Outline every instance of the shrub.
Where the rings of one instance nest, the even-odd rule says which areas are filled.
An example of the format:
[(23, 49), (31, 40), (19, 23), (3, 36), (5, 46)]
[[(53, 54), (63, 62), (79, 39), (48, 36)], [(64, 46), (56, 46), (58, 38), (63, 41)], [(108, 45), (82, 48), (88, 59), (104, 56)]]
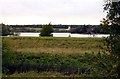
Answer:
[(47, 25), (43, 25), (42, 27), (41, 34), (39, 35), (44, 36), (51, 36), (51, 34), (53, 31), (53, 27), (50, 23)]

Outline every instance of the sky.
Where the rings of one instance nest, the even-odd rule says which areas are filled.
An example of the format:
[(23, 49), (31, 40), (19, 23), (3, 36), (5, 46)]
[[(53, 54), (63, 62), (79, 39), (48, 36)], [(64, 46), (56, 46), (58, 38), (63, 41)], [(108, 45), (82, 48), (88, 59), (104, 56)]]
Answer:
[(93, 25), (100, 24), (100, 19), (101, 21), (103, 17), (104, 19), (106, 15), (103, 11), (104, 0), (0, 0), (0, 23), (11, 24), (11, 25), (22, 24), (47, 24), (51, 22), (53, 24), (77, 24), (75, 25), (84, 24), (89, 24)]

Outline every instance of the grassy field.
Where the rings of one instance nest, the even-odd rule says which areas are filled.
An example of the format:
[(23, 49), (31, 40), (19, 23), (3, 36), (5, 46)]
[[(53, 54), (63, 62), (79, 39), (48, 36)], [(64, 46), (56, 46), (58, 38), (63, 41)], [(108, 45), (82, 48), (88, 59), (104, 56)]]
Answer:
[(41, 77), (43, 76), (48, 77), (46, 76), (53, 77), (60, 77), (58, 76), (64, 77), (68, 76), (89, 77), (100, 77), (117, 76), (115, 69), (117, 63), (111, 59), (110, 55), (104, 52), (102, 48), (105, 48), (104, 43), (104, 39), (102, 38), (63, 38), (45, 37), (3, 37), (3, 46), (2, 50), (3, 54), (3, 77), (24, 77), (22, 76), (28, 77), (32, 77), (30, 76), (37, 77)]
[(6, 42), (12, 50), (19, 52), (23, 52), (38, 53), (42, 52), (47, 53), (62, 54), (74, 54), (78, 53), (82, 54), (80, 53), (91, 52), (97, 52), (101, 51), (101, 47), (105, 46), (104, 45), (103, 40), (102, 38), (61, 38), (45, 37), (4, 37), (3, 40), (3, 42)]

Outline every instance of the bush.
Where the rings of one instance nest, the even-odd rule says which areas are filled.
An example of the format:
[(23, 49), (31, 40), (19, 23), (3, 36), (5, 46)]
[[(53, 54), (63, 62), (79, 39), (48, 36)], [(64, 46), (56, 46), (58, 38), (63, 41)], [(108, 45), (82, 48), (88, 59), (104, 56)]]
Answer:
[[(12, 29), (13, 28), (9, 26), (4, 24), (0, 24), (0, 35), (5, 36), (9, 35), (13, 35)], [(1, 33), (2, 33), (2, 34), (1, 35)]]
[(41, 34), (39, 35), (44, 36), (51, 36), (51, 34), (53, 31), (53, 27), (50, 23), (47, 25), (43, 25), (42, 27)]
[[(30, 54), (22, 53), (18, 52), (20, 53), (12, 53), (7, 56), (9, 54), (4, 54), (3, 63), (3, 74), (14, 74), (16, 72), (21, 73), (33, 71), (38, 72), (42, 72), (46, 71), (46, 72), (50, 71), (59, 72), (65, 75), (69, 75), (74, 74), (80, 75), (84, 74), (86, 76), (117, 76), (116, 72), (113, 70), (112, 65), (114, 65), (117, 63), (112, 63), (108, 55), (106, 54), (100, 54), (100, 53), (96, 55), (95, 54), (91, 54), (79, 55), (75, 56), (71, 55), (66, 57), (67, 56), (55, 55), (42, 53), (38, 54)], [(9, 59), (7, 60), (5, 62), (5, 59)], [(96, 73), (98, 74), (95, 74)]]

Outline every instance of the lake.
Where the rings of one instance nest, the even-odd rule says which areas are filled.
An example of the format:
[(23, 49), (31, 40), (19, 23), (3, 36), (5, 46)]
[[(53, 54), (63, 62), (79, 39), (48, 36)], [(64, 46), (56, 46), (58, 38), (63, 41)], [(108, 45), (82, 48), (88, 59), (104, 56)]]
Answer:
[[(52, 37), (72, 37), (85, 38), (96, 38), (109, 37), (109, 34), (79, 34), (65, 33), (50, 33), (54, 36)], [(40, 35), (40, 33), (26, 32), (21, 32), (17, 33), (14, 33), (14, 35), (18, 36), (22, 36), (35, 37), (39, 37)]]

